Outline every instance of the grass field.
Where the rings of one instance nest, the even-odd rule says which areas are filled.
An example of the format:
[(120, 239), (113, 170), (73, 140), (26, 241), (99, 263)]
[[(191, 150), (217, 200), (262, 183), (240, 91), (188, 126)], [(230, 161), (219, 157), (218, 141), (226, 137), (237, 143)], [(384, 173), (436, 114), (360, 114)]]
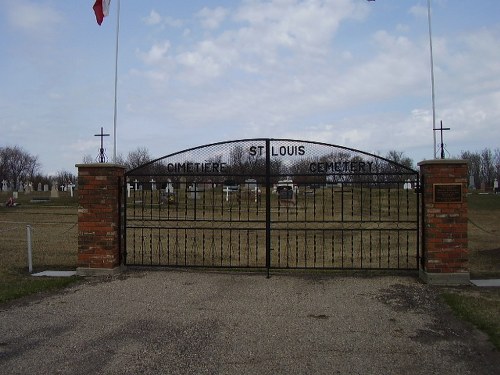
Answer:
[[(33, 227), (33, 262), (34, 272), (50, 269), (75, 269), (77, 254), (77, 200), (61, 192), (60, 197), (41, 202), (32, 202), (33, 197), (48, 197), (48, 193), (34, 193), (30, 195), (20, 194), (17, 207), (11, 208), (0, 206), (0, 302), (52, 288), (58, 288), (72, 282), (76, 279), (34, 278), (28, 274), (27, 257), (26, 225)], [(487, 195), (473, 194), (468, 197), (469, 221), (468, 229), (470, 256), (470, 270), (473, 278), (500, 278), (500, 203), (500, 195)], [(464, 288), (447, 289), (443, 297), (458, 314), (487, 332), (499, 348), (500, 339), (500, 308), (500, 290), (496, 289), (491, 290)], [(4, 202), (8, 199), (6, 193), (0, 193), (0, 201)], [(295, 208), (290, 208), (287, 214), (292, 215)]]

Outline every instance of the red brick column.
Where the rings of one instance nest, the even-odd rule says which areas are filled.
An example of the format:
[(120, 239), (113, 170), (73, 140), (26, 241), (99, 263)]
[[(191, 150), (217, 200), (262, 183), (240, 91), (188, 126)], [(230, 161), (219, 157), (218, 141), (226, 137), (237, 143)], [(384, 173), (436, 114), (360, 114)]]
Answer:
[(421, 278), (428, 283), (440, 285), (454, 285), (469, 284), (467, 221), (467, 180), (468, 172), (467, 161), (449, 159), (424, 161), (419, 163), (423, 184), (423, 197), (422, 253), (423, 258), (421, 263), (420, 274)]
[(120, 215), (121, 187), (125, 169), (121, 166), (110, 164), (77, 164), (78, 172), (78, 247), (77, 273), (81, 275), (112, 274), (120, 270), (121, 263), (120, 254)]

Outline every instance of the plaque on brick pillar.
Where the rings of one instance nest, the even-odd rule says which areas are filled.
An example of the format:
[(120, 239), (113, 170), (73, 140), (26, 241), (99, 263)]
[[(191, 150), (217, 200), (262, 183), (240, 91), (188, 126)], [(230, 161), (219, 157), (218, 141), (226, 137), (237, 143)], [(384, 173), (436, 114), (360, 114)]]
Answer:
[(433, 198), (434, 203), (462, 203), (462, 184), (458, 183), (437, 183), (433, 185)]

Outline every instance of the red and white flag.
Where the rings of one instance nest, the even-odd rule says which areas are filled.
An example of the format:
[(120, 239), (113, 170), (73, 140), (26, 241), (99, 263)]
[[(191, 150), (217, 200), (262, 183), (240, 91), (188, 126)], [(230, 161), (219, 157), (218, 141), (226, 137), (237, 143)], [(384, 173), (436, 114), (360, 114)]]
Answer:
[(93, 9), (95, 13), (97, 24), (101, 25), (105, 16), (108, 16), (109, 12), (110, 0), (96, 0)]

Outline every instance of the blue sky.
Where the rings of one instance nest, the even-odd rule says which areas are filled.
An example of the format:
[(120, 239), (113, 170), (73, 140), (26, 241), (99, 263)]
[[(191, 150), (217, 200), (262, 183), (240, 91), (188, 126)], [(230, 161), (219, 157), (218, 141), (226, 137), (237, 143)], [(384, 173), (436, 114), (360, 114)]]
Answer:
[[(187, 148), (218, 141), (259, 137), (288, 138), (326, 142), (384, 155), (391, 150), (402, 151), (416, 162), (434, 157), (428, 25), (426, 0), (285, 0), (201, 1), (121, 0), (118, 69), (117, 153), (125, 155), (141, 146), (147, 148), (152, 157), (160, 157)], [(112, 0), (110, 13), (101, 26), (97, 25), (92, 8), (94, 0), (63, 1), (49, 0), (0, 0), (0, 112), (1, 146), (20, 146), (40, 159), (43, 173), (53, 174), (63, 170), (75, 171), (74, 165), (80, 163), (85, 155), (98, 156), (99, 138), (94, 136), (102, 128), (113, 135), (115, 46), (117, 13), (117, 0)], [(436, 123), (452, 129), (445, 133), (446, 156), (454, 157), (464, 150), (475, 151), (500, 147), (500, 2), (496, 0), (431, 0), (436, 104)], [(113, 157), (113, 139), (105, 138), (106, 155)]]

